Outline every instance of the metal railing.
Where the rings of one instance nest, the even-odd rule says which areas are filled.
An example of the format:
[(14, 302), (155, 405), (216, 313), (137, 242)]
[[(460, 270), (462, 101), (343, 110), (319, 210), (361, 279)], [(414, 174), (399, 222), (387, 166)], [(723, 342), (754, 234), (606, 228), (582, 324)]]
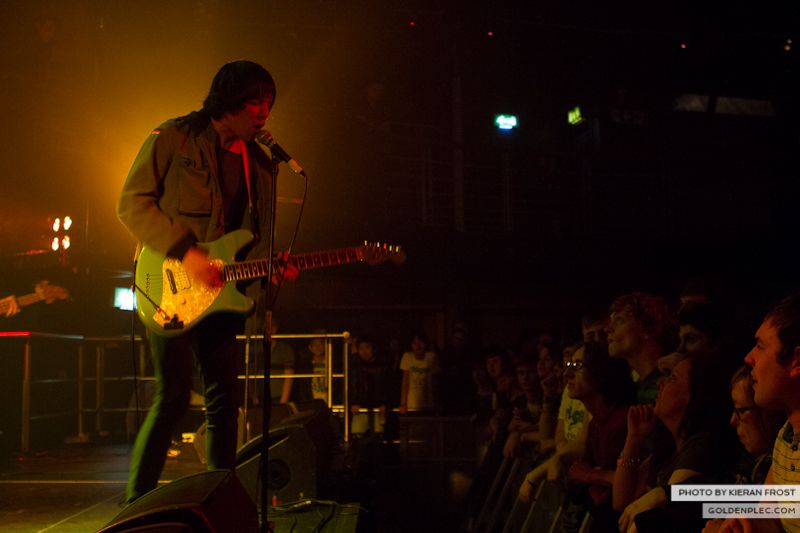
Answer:
[[(321, 377), (326, 378), (327, 406), (333, 412), (342, 412), (347, 413), (349, 409), (349, 379), (344, 379), (349, 373), (349, 332), (345, 331), (341, 333), (284, 334), (271, 335), (273, 339), (323, 339), (325, 344), (325, 358), (326, 362), (324, 374), (310, 373), (276, 374), (271, 372), (270, 379), (311, 379)], [(249, 384), (251, 380), (264, 379), (264, 374), (249, 374), (251, 346), (254, 341), (263, 342), (263, 335), (255, 335), (247, 336), (241, 335), (236, 338), (245, 342), (245, 374), (238, 377), (245, 381), (245, 399), (249, 398)], [(333, 339), (342, 339), (342, 373), (333, 373)], [(333, 379), (343, 379), (343, 404), (333, 404)], [(344, 422), (344, 440), (348, 443), (350, 436), (350, 423), (349, 416), (343, 416)], [(242, 408), (244, 412), (244, 419), (247, 420), (248, 403), (246, 400)], [(246, 440), (250, 440), (249, 428), (246, 428), (247, 434)]]
[(21, 411), (20, 432), (20, 449), (24, 452), (30, 451), (31, 443), (31, 424), (33, 420), (53, 418), (63, 416), (74, 415), (75, 411), (71, 409), (44, 413), (31, 414), (31, 391), (34, 386), (41, 385), (67, 383), (72, 381), (67, 377), (53, 378), (33, 379), (33, 367), (35, 362), (33, 346), (34, 342), (48, 339), (71, 344), (76, 343), (79, 359), (82, 359), (84, 337), (77, 335), (67, 335), (42, 333), (27, 331), (11, 331), (9, 332), (0, 332), (0, 340), (6, 341), (17, 340), (22, 340), (21, 381), (21, 390), (20, 407)]
[[(138, 354), (138, 369), (146, 368), (146, 347), (141, 336), (119, 336), (97, 337), (19, 331), (15, 332), (0, 332), (0, 341), (14, 339), (22, 341), (21, 384), (21, 395), (20, 450), (28, 453), (31, 449), (31, 422), (36, 420), (69, 416), (77, 416), (77, 436), (67, 439), (73, 441), (89, 441), (86, 416), (91, 415), (94, 420), (93, 434), (106, 435), (105, 418), (106, 413), (135, 412), (139, 407), (106, 407), (106, 386), (111, 382), (153, 381), (154, 377), (150, 375), (138, 375), (106, 376), (107, 349), (111, 344), (131, 343), (131, 350)], [(349, 413), (348, 390), (348, 380), (343, 378), (349, 374), (349, 332), (342, 333), (282, 334), (273, 335), (273, 339), (304, 339), (319, 338), (325, 341), (326, 364), (324, 373), (284, 374), (272, 374), (270, 379), (302, 379), (325, 378), (327, 385), (327, 405), (332, 412)], [(77, 372), (75, 378), (66, 377), (33, 379), (33, 370), (36, 360), (34, 344), (45, 339), (54, 340), (66, 346), (75, 347)], [(32, 414), (32, 388), (41, 385), (70, 383), (76, 383), (77, 408)], [(236, 339), (244, 342), (245, 374), (238, 376), (245, 382), (245, 398), (248, 398), (250, 384), (255, 379), (263, 379), (263, 374), (249, 374), (253, 342), (263, 342), (263, 336), (240, 336)], [(335, 339), (342, 339), (342, 373), (333, 373), (334, 363), (333, 343)], [(342, 404), (333, 404), (333, 379), (343, 379)], [(91, 346), (94, 346), (94, 375), (88, 372), (86, 356)], [(87, 385), (94, 383), (94, 406), (88, 406)], [(347, 442), (350, 436), (350, 423), (349, 416), (344, 415), (344, 437)], [(245, 421), (249, 404), (246, 400), (243, 405)]]

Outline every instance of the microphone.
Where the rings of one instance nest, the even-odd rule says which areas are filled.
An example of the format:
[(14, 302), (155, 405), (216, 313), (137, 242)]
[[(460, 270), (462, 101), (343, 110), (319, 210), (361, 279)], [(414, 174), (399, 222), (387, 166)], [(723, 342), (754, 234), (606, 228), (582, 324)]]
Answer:
[(262, 130), (256, 135), (255, 140), (259, 143), (269, 148), (273, 156), (288, 164), (293, 171), (305, 177), (306, 175), (304, 171), (297, 162), (297, 161), (290, 157), (286, 151), (279, 146), (271, 134), (266, 130)]

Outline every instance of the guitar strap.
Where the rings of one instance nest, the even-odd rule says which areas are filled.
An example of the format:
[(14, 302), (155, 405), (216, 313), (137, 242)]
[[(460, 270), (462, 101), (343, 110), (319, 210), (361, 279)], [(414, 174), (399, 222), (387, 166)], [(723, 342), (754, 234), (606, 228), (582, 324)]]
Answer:
[(233, 146), (231, 152), (238, 153), (241, 155), (244, 169), (246, 185), (248, 196), (248, 206), (252, 212), (253, 207), (251, 185), (251, 171), (249, 161), (249, 154), (245, 142), (241, 139), (237, 139)]
[(238, 139), (232, 147), (232, 151), (241, 155), (244, 170), (246, 186), (248, 197), (248, 209), (251, 219), (251, 229), (256, 240), (260, 240), (260, 226), (258, 223), (258, 214), (253, 202), (253, 196), (251, 174), (251, 169), (248, 149), (246, 144), (242, 139)]

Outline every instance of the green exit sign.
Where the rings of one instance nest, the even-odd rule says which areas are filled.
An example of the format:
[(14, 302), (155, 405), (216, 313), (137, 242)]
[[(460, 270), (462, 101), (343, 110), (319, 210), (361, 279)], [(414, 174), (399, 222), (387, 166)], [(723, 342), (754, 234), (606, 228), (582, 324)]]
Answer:
[(575, 107), (569, 110), (567, 114), (568, 123), (571, 125), (576, 125), (582, 123), (584, 119), (582, 115), (581, 110), (579, 106), (575, 106)]
[(500, 114), (495, 116), (494, 123), (498, 129), (506, 131), (512, 130), (518, 126), (518, 120), (517, 116), (513, 115)]

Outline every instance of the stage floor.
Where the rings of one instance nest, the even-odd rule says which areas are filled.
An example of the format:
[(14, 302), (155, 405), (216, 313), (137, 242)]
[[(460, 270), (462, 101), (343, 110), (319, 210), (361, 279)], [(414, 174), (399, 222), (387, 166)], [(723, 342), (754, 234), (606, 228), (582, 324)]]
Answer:
[[(0, 471), (0, 531), (19, 533), (49, 532), (56, 533), (84, 533), (95, 532), (110, 522), (122, 509), (131, 445), (122, 444), (106, 445), (84, 443), (65, 445), (61, 449), (15, 457), (10, 468)], [(161, 482), (166, 482), (205, 470), (205, 466), (200, 462), (192, 444), (184, 442), (177, 457), (167, 459)]]

